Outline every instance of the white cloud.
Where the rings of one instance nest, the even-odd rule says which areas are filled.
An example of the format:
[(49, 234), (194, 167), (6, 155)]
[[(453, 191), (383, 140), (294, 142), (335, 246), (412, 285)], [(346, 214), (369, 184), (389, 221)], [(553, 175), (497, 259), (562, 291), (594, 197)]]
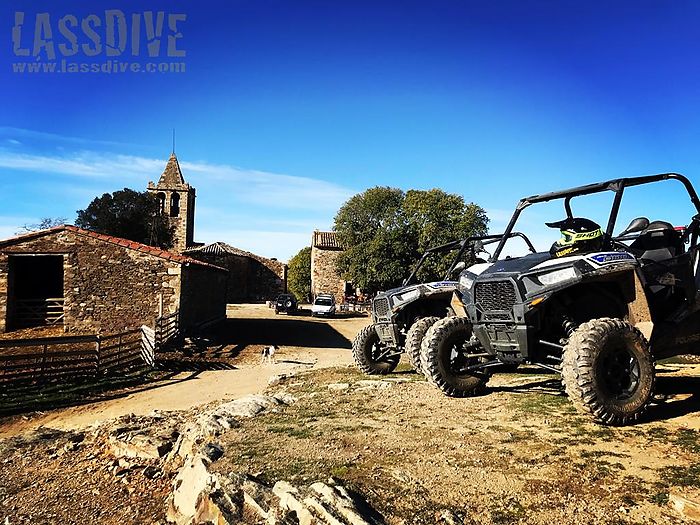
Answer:
[(18, 144), (20, 144), (17, 137), (33, 141), (49, 141), (53, 143), (67, 143), (87, 145), (118, 146), (126, 146), (130, 144), (113, 141), (105, 141), (92, 139), (81, 137), (77, 137), (51, 133), (27, 129), (7, 126), (0, 126), (0, 136), (9, 136)]
[[(252, 170), (227, 165), (211, 164), (203, 162), (180, 162), (186, 180), (203, 192), (211, 191), (213, 197), (284, 209), (335, 210), (353, 194), (352, 190), (333, 183), (317, 179)], [(156, 180), (164, 168), (165, 161), (161, 159), (151, 159), (143, 157), (90, 151), (73, 152), (62, 156), (53, 156), (22, 153), (0, 149), (0, 168), (43, 173), (59, 174), (71, 177), (83, 177), (113, 181), (115, 185), (120, 187), (126, 182)]]
[[(195, 228), (197, 241), (208, 242), (222, 240), (240, 248), (269, 257), (288, 258), (307, 245), (313, 229), (327, 229), (332, 225), (334, 212), (355, 193), (349, 188), (324, 180), (246, 169), (235, 166), (202, 162), (180, 162), (186, 180), (197, 189), (197, 202)], [(66, 215), (72, 217), (73, 210), (85, 206), (95, 195), (125, 187), (144, 188), (149, 180), (157, 181), (165, 165), (166, 160), (105, 152), (64, 150), (53, 155), (29, 153), (7, 148), (0, 148), (0, 168), (25, 173), (29, 186), (35, 186), (36, 195), (46, 193), (46, 175), (57, 176), (50, 185), (51, 193), (63, 198), (40, 208), (48, 215)], [(39, 222), (29, 219), (11, 225), (0, 231), (14, 233), (21, 224)], [(35, 213), (36, 202), (30, 202), (24, 209)]]

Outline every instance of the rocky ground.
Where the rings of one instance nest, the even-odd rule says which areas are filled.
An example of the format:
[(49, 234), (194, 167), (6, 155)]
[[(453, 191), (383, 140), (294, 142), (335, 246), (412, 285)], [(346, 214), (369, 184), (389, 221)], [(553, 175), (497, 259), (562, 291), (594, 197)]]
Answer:
[(254, 349), (237, 355), (263, 374), (279, 373), (261, 396), (246, 397), (241, 401), (217, 401), (180, 411), (134, 416), (125, 415), (92, 428), (58, 431), (42, 427), (0, 440), (0, 523), (153, 523), (178, 522), (388, 524), (431, 523), (462, 524), (549, 523), (575, 524), (690, 523), (700, 519), (700, 366), (673, 364), (658, 367), (658, 400), (642, 423), (626, 428), (599, 427), (573, 411), (555, 376), (531, 368), (494, 376), (486, 395), (469, 399), (447, 399), (402, 363), (397, 373), (381, 378), (367, 378), (346, 364), (317, 370), (302, 366), (286, 372), (256, 362)]

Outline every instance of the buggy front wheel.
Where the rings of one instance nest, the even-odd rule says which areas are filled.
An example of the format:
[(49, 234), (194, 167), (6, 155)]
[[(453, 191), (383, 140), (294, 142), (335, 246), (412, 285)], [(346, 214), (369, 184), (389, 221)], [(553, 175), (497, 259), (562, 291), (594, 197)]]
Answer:
[(390, 373), (395, 369), (399, 362), (400, 358), (400, 353), (382, 344), (376, 331), (374, 325), (369, 325), (361, 330), (355, 338), (352, 345), (353, 357), (359, 369), (363, 372), (369, 375), (385, 375)]
[(468, 370), (469, 367), (479, 364), (483, 361), (483, 349), (478, 345), (471, 344), (472, 331), (470, 322), (465, 318), (459, 317), (446, 317), (433, 324), (423, 339), (421, 353), (422, 367), (428, 380), (445, 394), (452, 397), (464, 397), (476, 395), (481, 393), (489, 379), (489, 373), (485, 370)]

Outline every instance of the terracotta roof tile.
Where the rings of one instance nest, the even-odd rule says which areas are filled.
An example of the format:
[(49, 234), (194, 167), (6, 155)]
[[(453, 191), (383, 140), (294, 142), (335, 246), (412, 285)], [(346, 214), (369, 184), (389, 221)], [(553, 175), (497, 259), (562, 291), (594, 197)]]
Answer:
[(276, 262), (274, 263), (285, 264), (275, 259), (271, 259), (257, 255), (251, 252), (240, 249), (223, 242), (215, 242), (210, 244), (189, 248), (184, 252), (187, 254), (200, 254), (218, 256), (232, 255), (252, 258), (261, 261)]

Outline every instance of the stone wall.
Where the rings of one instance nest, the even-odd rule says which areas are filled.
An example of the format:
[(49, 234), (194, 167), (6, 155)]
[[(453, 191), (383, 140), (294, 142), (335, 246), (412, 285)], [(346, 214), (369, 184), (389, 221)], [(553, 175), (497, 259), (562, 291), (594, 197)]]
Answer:
[(341, 278), (336, 269), (336, 262), (343, 250), (325, 249), (313, 246), (311, 256), (311, 264), (312, 294), (314, 297), (321, 293), (330, 293), (334, 294), (337, 302), (342, 302), (345, 291), (345, 281)]
[(274, 299), (278, 294), (286, 292), (287, 282), (287, 265), (278, 261), (269, 259), (224, 245), (230, 249), (241, 253), (208, 253), (199, 249), (189, 250), (186, 255), (208, 263), (225, 268), (229, 271), (226, 287), (226, 300), (228, 304), (269, 300)]
[(226, 313), (226, 289), (227, 273), (195, 264), (189, 264), (182, 268), (180, 323), (182, 327), (186, 329), (209, 321), (225, 319)]

